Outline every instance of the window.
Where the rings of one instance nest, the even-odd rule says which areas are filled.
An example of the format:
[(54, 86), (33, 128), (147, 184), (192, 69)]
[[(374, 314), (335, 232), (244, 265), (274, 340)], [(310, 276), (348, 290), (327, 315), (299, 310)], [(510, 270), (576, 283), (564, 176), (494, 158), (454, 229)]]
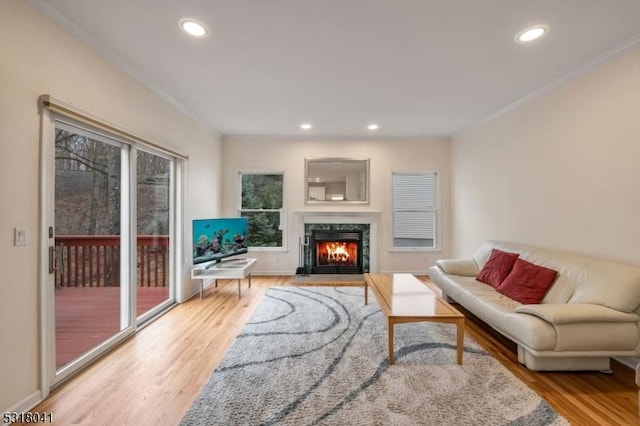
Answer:
[(283, 173), (246, 173), (240, 172), (241, 186), (241, 197), (240, 216), (248, 218), (248, 242), (250, 247), (283, 247)]
[(411, 173), (392, 173), (393, 209), (393, 248), (398, 249), (427, 249), (436, 247), (437, 192), (437, 173), (415, 172)]

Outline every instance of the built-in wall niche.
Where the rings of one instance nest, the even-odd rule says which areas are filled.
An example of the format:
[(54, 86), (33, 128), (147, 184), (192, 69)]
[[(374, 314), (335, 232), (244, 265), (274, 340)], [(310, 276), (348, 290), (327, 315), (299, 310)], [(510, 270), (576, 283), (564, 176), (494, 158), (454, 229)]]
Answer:
[(369, 203), (369, 159), (343, 158), (306, 158), (305, 163), (305, 200), (307, 204), (324, 203)]

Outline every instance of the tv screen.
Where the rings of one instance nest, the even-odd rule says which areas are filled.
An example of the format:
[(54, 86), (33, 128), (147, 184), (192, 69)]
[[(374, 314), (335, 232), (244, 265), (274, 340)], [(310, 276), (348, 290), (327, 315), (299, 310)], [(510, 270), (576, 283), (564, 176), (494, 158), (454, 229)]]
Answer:
[(193, 220), (193, 265), (213, 261), (219, 261), (224, 258), (248, 252), (247, 241), (248, 219), (243, 217), (200, 219)]

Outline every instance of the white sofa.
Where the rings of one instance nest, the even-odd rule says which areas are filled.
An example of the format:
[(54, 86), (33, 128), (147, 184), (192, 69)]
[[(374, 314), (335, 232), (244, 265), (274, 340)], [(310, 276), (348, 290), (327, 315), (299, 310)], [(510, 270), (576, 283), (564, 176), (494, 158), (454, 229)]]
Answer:
[[(640, 356), (640, 267), (606, 260), (498, 241), (488, 241), (480, 246), (471, 259), (458, 259), (440, 260), (428, 270), (431, 280), (440, 287), (447, 298), (460, 304), (490, 326), (517, 344), (519, 361), (531, 370), (589, 370), (608, 371), (610, 367), (610, 357)], [(505, 296), (489, 285), (479, 282), (475, 278), (487, 260), (493, 248), (508, 252), (518, 253), (521, 259), (558, 271), (558, 276), (540, 304), (524, 305)]]

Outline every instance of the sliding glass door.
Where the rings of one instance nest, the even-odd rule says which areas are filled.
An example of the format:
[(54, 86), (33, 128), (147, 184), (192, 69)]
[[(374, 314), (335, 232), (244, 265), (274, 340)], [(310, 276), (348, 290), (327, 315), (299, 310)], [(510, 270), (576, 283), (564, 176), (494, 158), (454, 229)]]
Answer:
[(122, 209), (127, 207), (127, 173), (130, 147), (116, 140), (62, 123), (57, 123), (55, 132), (55, 262), (54, 283), (55, 329), (55, 367), (59, 370), (88, 354), (131, 326), (131, 316), (128, 309), (130, 280), (127, 272), (128, 244), (127, 216)]
[(51, 379), (52, 385), (61, 381), (135, 331), (137, 326), (155, 317), (175, 302), (175, 257), (176, 159), (135, 143), (66, 119), (55, 119), (55, 149), (45, 149), (52, 160), (45, 171), (47, 192), (50, 196), (46, 216), (49, 272), (43, 316), (49, 319), (48, 370), (56, 370)]
[(172, 287), (170, 283), (171, 277), (172, 241), (171, 237), (172, 199), (172, 160), (151, 152), (138, 149), (136, 153), (136, 166), (137, 256), (136, 314), (140, 322), (152, 317), (154, 313), (173, 302), (174, 297), (171, 291)]

